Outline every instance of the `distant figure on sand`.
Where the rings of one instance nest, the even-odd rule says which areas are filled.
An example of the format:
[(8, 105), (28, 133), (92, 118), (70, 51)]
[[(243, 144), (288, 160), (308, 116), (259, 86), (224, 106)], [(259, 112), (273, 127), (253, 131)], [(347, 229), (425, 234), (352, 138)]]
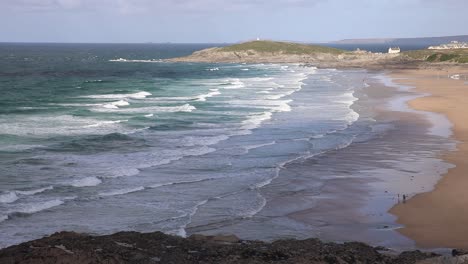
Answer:
[(406, 196), (407, 195), (403, 194), (403, 203), (406, 203)]

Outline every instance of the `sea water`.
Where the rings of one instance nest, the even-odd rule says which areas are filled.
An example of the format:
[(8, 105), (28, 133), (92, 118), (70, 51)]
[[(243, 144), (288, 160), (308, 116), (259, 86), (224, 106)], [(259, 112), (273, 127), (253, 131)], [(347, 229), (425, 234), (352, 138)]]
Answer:
[[(275, 206), (275, 193), (288, 198), (287, 192), (296, 193), (298, 186), (290, 182), (278, 188), (278, 183), (295, 177), (286, 176), (289, 169), (319, 157), (325, 157), (358, 143), (369, 142), (388, 132), (392, 126), (381, 126), (368, 108), (356, 109), (355, 104), (369, 74), (363, 70), (318, 69), (310, 65), (292, 64), (233, 64), (169, 63), (160, 59), (185, 55), (210, 45), (163, 45), (19, 44), (1, 44), (0, 49), (0, 240), (1, 247), (65, 230), (102, 234), (124, 230), (157, 231), (183, 236), (198, 232), (213, 233), (234, 233), (242, 237), (267, 240), (285, 237), (317, 237), (316, 226), (283, 218), (287, 213)], [(320, 194), (326, 180), (338, 175), (307, 165), (307, 198)], [(289, 202), (287, 207), (297, 211), (315, 206), (316, 201), (298, 199)], [(427, 150), (435, 157), (440, 149), (430, 145)], [(358, 174), (362, 167), (357, 163), (352, 172)], [(335, 166), (329, 164), (330, 172)]]

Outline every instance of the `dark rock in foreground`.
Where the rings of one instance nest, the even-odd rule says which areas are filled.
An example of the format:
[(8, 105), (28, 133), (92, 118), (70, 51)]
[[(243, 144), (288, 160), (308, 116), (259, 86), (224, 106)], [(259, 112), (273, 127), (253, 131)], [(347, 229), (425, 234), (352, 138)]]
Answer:
[(383, 248), (375, 248), (362, 243), (347, 243), (343, 244), (329, 243), (324, 243), (316, 239), (298, 240), (281, 240), (271, 243), (252, 241), (242, 241), (234, 236), (227, 236), (209, 237), (198, 235), (194, 235), (187, 239), (163, 234), (159, 232), (151, 233), (124, 232), (103, 236), (94, 236), (69, 232), (61, 232), (41, 239), (28, 242), (0, 250), (0, 263), (4, 264), (15, 263), (135, 263), (338, 263), (370, 263), (377, 264), (381, 263), (404, 264), (415, 263), (438, 255), (430, 253), (424, 253), (419, 251), (405, 252), (397, 256), (380, 253)]

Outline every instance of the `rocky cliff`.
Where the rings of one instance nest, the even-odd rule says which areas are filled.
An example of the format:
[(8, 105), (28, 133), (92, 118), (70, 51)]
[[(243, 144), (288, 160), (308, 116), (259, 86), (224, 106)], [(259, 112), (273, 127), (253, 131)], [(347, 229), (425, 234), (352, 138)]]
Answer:
[[(424, 264), (439, 263), (463, 263), (464, 257), (453, 258), (449, 257), (444, 258), (432, 253), (424, 253), (419, 251), (405, 252), (397, 255), (383, 248), (375, 248), (362, 243), (325, 243), (316, 239), (298, 240), (281, 240), (271, 243), (255, 241), (243, 241), (233, 236), (208, 236), (194, 235), (188, 238), (183, 238), (166, 235), (160, 232), (150, 233), (124, 232), (103, 236), (94, 236), (69, 232), (60, 232), (47, 237), (0, 250), (0, 263), (4, 264), (23, 263), (29, 264), (64, 263), (106, 263), (110, 264), (125, 263), (215, 263), (219, 264), (236, 263), (306, 263), (310, 264), (321, 263), (341, 263), (403, 264), (418, 263)], [(455, 255), (461, 255), (460, 251), (454, 251)]]

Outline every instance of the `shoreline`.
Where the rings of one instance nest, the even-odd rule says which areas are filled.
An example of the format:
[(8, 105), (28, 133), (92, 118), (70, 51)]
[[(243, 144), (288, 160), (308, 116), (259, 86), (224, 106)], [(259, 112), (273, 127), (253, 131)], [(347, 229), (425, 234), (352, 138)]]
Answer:
[[(458, 146), (464, 143), (457, 137), (461, 136), (457, 132), (457, 127), (461, 122), (459, 117), (455, 123), (446, 112), (435, 103), (434, 100), (444, 100), (445, 91), (436, 90), (442, 93), (434, 95), (433, 90), (429, 89), (420, 89), (421, 85), (418, 78), (422, 79), (422, 82), (433, 81), (432, 77), (434, 77), (434, 70), (403, 70), (398, 72), (393, 70), (390, 74), (391, 79), (400, 86), (403, 85), (410, 85), (416, 87), (415, 89), (398, 91), (398, 87), (383, 83), (379, 86), (378, 79), (372, 78), (371, 84), (376, 86), (371, 88), (367, 91), (363, 93), (368, 97), (368, 92), (372, 90), (372, 93), (375, 93), (374, 97), (375, 101), (388, 103), (389, 105), (384, 107), (380, 106), (374, 102), (374, 107), (382, 109), (378, 110), (386, 118), (396, 118), (403, 117), (404, 120), (400, 120), (405, 124), (408, 124), (418, 128), (419, 133), (425, 129), (431, 122), (439, 122), (437, 118), (436, 119), (416, 117), (423, 115), (422, 111), (423, 111), (429, 114), (434, 113), (441, 115), (448, 116), (453, 126), (454, 133), (453, 137), (461, 142)], [(397, 223), (404, 225), (406, 227), (397, 230), (402, 234), (416, 241), (417, 245), (428, 248), (468, 248), (468, 244), (459, 243), (447, 244), (442, 244), (438, 242), (434, 242), (433, 244), (426, 244), (423, 238), (418, 237), (419, 233), (418, 232), (429, 232), (423, 228), (431, 228), (423, 221), (418, 223), (417, 226), (407, 225), (405, 221), (409, 221), (410, 225), (414, 220), (410, 218), (414, 216), (414, 206), (420, 206), (421, 202), (415, 204), (414, 200), (418, 199), (422, 196), (433, 193), (431, 192), (416, 195), (405, 204), (398, 204), (388, 211), (389, 212), (399, 217)], [(389, 194), (376, 194), (377, 191), (381, 191), (384, 189), (372, 189), (380, 183), (373, 184), (375, 183), (366, 183), (364, 180), (368, 177), (372, 177), (372, 171), (366, 172), (366, 176), (365, 176), (356, 180), (347, 180), (356, 182), (346, 185), (346, 182), (341, 183), (343, 191), (347, 186), (352, 189), (350, 186), (362, 184), (368, 184), (373, 186), (369, 186), (370, 191), (382, 201), (386, 199), (385, 204), (390, 203), (395, 200), (396, 193), (391, 191)], [(443, 160), (452, 164), (457, 164), (453, 161), (463, 162), (463, 154), (461, 158), (455, 157), (452, 152), (447, 152), (440, 156)], [(301, 219), (303, 220), (310, 216), (308, 211), (304, 210), (298, 214), (294, 215), (294, 218)], [(355, 196), (350, 197), (349, 203), (353, 202), (353, 200), (358, 203), (361, 201), (358, 193), (363, 190), (358, 189), (354, 195)], [(362, 151), (358, 153), (364, 153), (365, 148), (353, 146), (353, 147), (344, 151), (349, 153), (345, 155), (353, 154), (350, 149)], [(448, 137), (453, 135), (447, 135), (445, 131), (441, 131), (433, 130), (433, 135), (444, 137), (444, 135)], [(455, 169), (459, 168), (459, 166), (454, 169), (451, 169), (447, 175), (438, 175), (443, 179), (435, 186), (436, 192), (438, 187), (445, 177), (450, 175)], [(450, 78), (441, 78), (440, 77), (435, 80), (454, 82), (458, 80), (448, 79)], [(417, 78), (417, 84), (413, 85), (412, 79), (401, 79), (406, 78), (409, 76), (413, 76), (409, 78)], [(429, 205), (427, 214), (431, 213), (436, 216), (438, 212), (431, 212), (432, 210)], [(369, 224), (370, 218), (374, 218), (374, 216), (370, 216), (362, 221)], [(398, 107), (406, 106), (409, 110), (399, 111)], [(376, 206), (380, 203), (376, 201), (374, 205), (370, 203), (369, 209), (376, 209), (371, 206)], [(459, 100), (461, 100), (458, 105), (463, 105), (463, 99), (468, 98), (460, 96)], [(457, 82), (461, 82), (461, 86), (468, 87), (462, 79)], [(361, 240), (350, 235), (350, 239), (345, 241), (356, 240)], [(331, 181), (331, 183), (340, 183), (338, 176), (337, 179)], [(397, 228), (396, 226), (390, 225), (390, 229), (386, 229), (389, 231)], [(380, 233), (388, 232), (384, 230), (386, 228), (378, 227), (380, 229)], [(432, 201), (426, 198), (421, 201), (426, 203)], [(463, 121), (463, 111), (460, 111), (461, 120)], [(375, 178), (380, 179), (378, 178), (387, 175), (391, 175), (387, 173)], [(446, 206), (448, 201), (444, 199), (444, 204), (440, 205)], [(339, 225), (337, 230), (333, 231), (336, 233), (340, 233)], [(379, 225), (388, 223), (386, 222), (377, 222)], [(375, 73), (380, 74), (380, 71), (372, 73), (375, 78)], [(340, 199), (348, 197), (346, 195), (342, 195)], [(432, 219), (433, 216), (427, 216), (426, 214), (427, 219)], [(392, 109), (391, 103), (393, 103), (396, 108)], [(417, 229), (417, 233), (412, 233), (415, 228)], [(384, 91), (380, 88), (386, 88), (389, 90)], [(467, 233), (461, 232), (460, 237)], [(38, 240), (34, 240), (26, 243), (32, 243)], [(455, 215), (451, 215), (451, 217), (456, 218), (456, 213)], [(372, 245), (377, 245), (370, 242), (366, 242)], [(468, 154), (468, 146), (466, 152), (465, 154)], [(371, 182), (375, 179), (369, 178)], [(387, 138), (387, 142), (392, 140)], [(327, 210), (323, 211), (327, 215)], [(393, 112), (403, 112), (401, 113), (392, 113)], [(351, 228), (348, 224), (347, 229)], [(419, 119), (428, 119), (424, 121)], [(332, 206), (335, 204), (329, 202)], [(458, 208), (462, 210), (463, 206)], [(332, 241), (341, 241), (337, 239)], [(412, 247), (405, 247), (406, 249), (411, 248)], [(450, 103), (448, 109), (450, 111)], [(352, 234), (348, 230), (348, 234)], [(397, 234), (395, 231), (390, 231)], [(380, 96), (376, 94), (381, 93)], [(394, 139), (398, 137), (391, 137)], [(393, 195), (392, 199), (389, 198)], [(424, 101), (430, 101), (427, 103)], [(385, 108), (389, 108), (386, 111)], [(411, 123), (415, 121), (415, 124)], [(421, 208), (415, 208), (418, 210)], [(464, 222), (460, 220), (462, 224)], [(354, 103), (352, 106), (355, 107)], [(328, 238), (327, 241), (330, 241)], [(421, 219), (417, 220), (421, 221)]]
[(467, 86), (463, 77), (457, 80), (449, 77), (457, 74), (468, 75), (467, 67), (451, 67), (447, 66), (439, 69), (395, 70), (390, 73), (395, 82), (401, 85), (414, 87), (415, 91), (427, 95), (407, 102), (409, 107), (418, 111), (427, 111), (441, 114), (447, 117), (453, 125), (451, 138), (457, 141), (456, 150), (444, 152), (440, 158), (455, 166), (441, 176), (432, 191), (418, 194), (411, 198), (404, 204), (397, 204), (389, 212), (397, 217), (397, 222), (404, 226), (397, 230), (402, 234), (414, 240), (419, 247), (426, 248), (451, 248), (455, 247), (468, 248), (468, 215), (466, 208), (468, 181), (466, 177), (468, 173), (468, 167), (465, 160), (468, 154), (468, 127), (465, 123), (464, 113), (467, 113), (466, 100), (468, 100)]

